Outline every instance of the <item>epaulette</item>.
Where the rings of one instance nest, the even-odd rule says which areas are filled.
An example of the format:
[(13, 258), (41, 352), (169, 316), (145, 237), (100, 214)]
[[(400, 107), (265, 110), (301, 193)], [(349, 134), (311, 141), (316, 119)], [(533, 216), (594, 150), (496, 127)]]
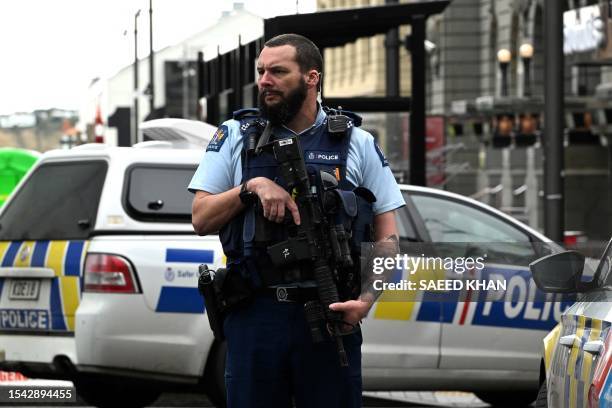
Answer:
[(233, 112), (233, 119), (238, 120), (240, 120), (249, 116), (256, 117), (260, 116), (260, 114), (259, 109), (255, 108), (245, 108)]

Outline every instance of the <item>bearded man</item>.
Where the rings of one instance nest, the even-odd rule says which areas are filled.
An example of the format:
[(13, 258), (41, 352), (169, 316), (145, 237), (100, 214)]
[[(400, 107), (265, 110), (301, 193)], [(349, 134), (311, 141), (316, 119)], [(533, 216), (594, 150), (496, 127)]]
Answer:
[[(258, 153), (260, 147), (270, 141), (297, 136), (309, 170), (330, 172), (347, 189), (363, 188), (373, 193), (375, 200), (371, 205), (372, 240), (398, 242), (394, 211), (405, 204), (387, 161), (371, 134), (359, 128), (361, 120), (357, 115), (346, 116), (322, 107), (318, 102), (323, 66), (320, 50), (308, 38), (294, 34), (284, 34), (267, 41), (257, 60), (259, 108), (236, 111), (233, 118), (223, 123), (208, 146), (201, 162), (188, 188), (195, 193), (192, 211), (193, 229), (201, 236), (219, 231), (227, 259), (229, 274), (238, 274), (254, 288), (254, 298), (249, 304), (229, 313), (224, 322), (224, 333), (227, 340), (227, 354), (225, 375), (228, 407), (334, 407), (361, 407), (361, 334), (358, 324), (368, 313), (376, 297), (364, 284), (362, 291), (329, 306), (333, 310), (340, 313), (349, 333), (341, 337), (348, 360), (348, 367), (339, 365), (336, 344), (331, 338), (321, 342), (313, 342), (304, 310), (305, 302), (318, 298), (312, 272), (306, 269), (281, 270), (272, 266), (265, 252), (257, 252), (251, 247), (246, 228), (245, 215), (257, 200), (267, 222), (285, 229), (287, 215), (295, 226), (301, 223), (300, 213), (290, 191), (283, 187), (278, 164), (270, 154)], [(330, 124), (330, 115), (342, 119), (345, 126), (340, 131)]]

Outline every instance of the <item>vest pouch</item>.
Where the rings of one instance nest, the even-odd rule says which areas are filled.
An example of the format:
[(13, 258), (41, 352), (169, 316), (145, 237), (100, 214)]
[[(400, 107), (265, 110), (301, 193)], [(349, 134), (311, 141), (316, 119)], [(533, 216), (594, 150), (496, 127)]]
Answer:
[(242, 260), (247, 273), (250, 277), (255, 287), (276, 285), (284, 282), (284, 275), (280, 269), (275, 266), (268, 255), (268, 248), (287, 239), (287, 235), (288, 223), (279, 224), (268, 220), (263, 216), (263, 210), (258, 200), (257, 204), (247, 210), (243, 227), (243, 236), (244, 256)]
[(336, 206), (335, 224), (342, 225), (346, 231), (350, 231), (353, 223), (358, 214), (358, 209), (357, 196), (351, 191), (336, 189), (329, 192), (333, 194), (335, 198)]
[(339, 294), (342, 300), (355, 299), (361, 294), (361, 278), (364, 271), (361, 269), (366, 265), (362, 263), (362, 244), (374, 241), (373, 219), (374, 219), (373, 203), (375, 199), (374, 195), (368, 190), (360, 187), (354, 190), (356, 198), (357, 214), (353, 222), (352, 229), (352, 234), (350, 240), (351, 253), (353, 261), (353, 267), (344, 269), (340, 271), (340, 277)]
[(293, 223), (288, 210), (286, 208), (285, 218), (285, 222), (281, 223), (276, 223), (265, 218), (263, 214), (263, 208), (260, 201), (258, 199), (257, 202), (253, 207), (253, 234), (251, 237), (244, 233), (244, 242), (252, 241), (256, 246), (265, 246), (279, 242), (287, 239), (287, 230)]

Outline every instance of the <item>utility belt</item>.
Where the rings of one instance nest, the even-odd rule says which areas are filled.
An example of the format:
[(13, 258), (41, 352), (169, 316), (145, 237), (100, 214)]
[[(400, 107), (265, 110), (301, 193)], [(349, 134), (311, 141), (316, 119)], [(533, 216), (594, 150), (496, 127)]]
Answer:
[(318, 296), (316, 287), (300, 287), (294, 286), (299, 281), (293, 281), (294, 285), (271, 283), (276, 286), (256, 286), (251, 279), (244, 277), (241, 270), (235, 268), (231, 270), (220, 268), (215, 271), (208, 268), (205, 264), (199, 266), (198, 288), (204, 299), (206, 313), (208, 317), (210, 326), (216, 339), (220, 341), (224, 341), (223, 322), (226, 316), (233, 311), (250, 305), (255, 297), (267, 298), (284, 303), (299, 303), (303, 304), (309, 301), (316, 300)]
[(280, 303), (292, 303), (303, 304), (310, 301), (316, 300), (318, 298), (317, 287), (311, 287), (280, 286), (275, 287), (269, 287), (257, 289), (255, 293), (257, 297), (260, 297), (274, 300)]

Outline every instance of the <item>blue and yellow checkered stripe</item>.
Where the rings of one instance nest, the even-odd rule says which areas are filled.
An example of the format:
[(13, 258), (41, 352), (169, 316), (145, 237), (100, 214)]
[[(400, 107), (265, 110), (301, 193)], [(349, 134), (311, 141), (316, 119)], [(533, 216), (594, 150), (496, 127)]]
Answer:
[[(89, 241), (80, 240), (60, 241), (38, 240), (40, 241), (0, 241), (0, 266), (21, 268), (34, 267), (44, 267), (54, 270), (55, 278), (51, 280), (51, 290), (49, 304), (51, 315), (51, 330), (56, 331), (74, 331), (74, 325), (75, 313), (80, 301), (82, 282), (82, 270)], [(0, 288), (3, 282), (0, 277)]]
[(564, 403), (562, 408), (581, 408), (587, 406), (588, 398), (588, 392), (599, 356), (585, 352), (583, 348), (585, 343), (597, 340), (605, 341), (610, 329), (611, 322), (593, 319), (584, 316), (564, 315), (562, 318), (563, 330), (556, 339), (565, 336), (575, 334), (577, 339), (571, 349), (557, 344), (554, 353), (551, 357), (550, 368), (550, 375), (559, 379), (563, 389), (560, 400)]

